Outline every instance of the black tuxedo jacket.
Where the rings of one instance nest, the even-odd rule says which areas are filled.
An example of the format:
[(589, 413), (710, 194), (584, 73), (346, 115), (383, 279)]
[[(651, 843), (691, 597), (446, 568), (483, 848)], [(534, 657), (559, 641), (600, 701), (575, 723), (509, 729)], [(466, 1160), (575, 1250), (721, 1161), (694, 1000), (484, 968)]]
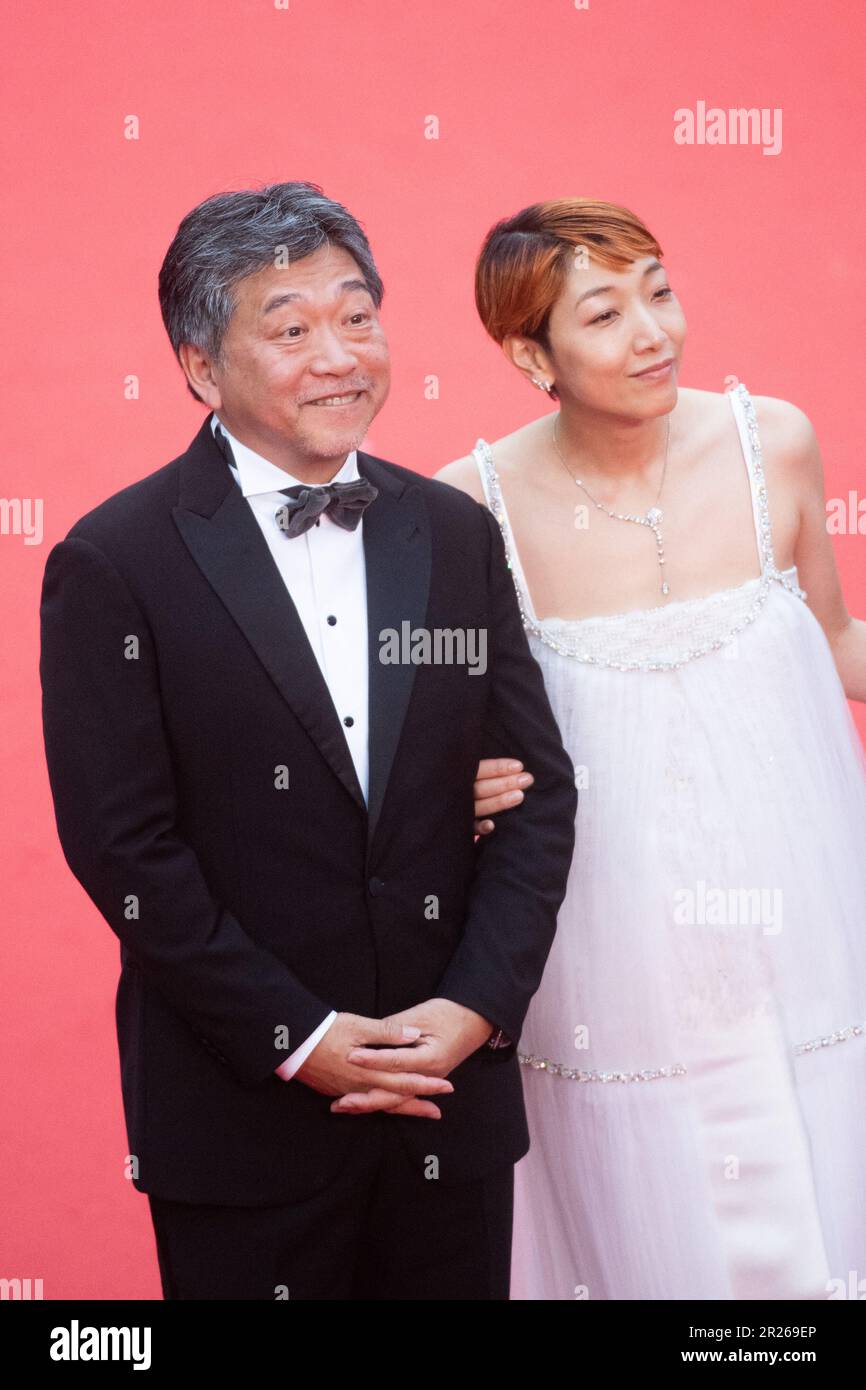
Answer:
[[(517, 1160), (529, 1147), (516, 1042), (548, 956), (574, 846), (575, 777), (524, 632), (497, 522), (485, 508), (455, 489), (359, 451), (358, 470), (380, 490), (363, 521), (369, 628), (369, 806), (365, 805), (343, 730), (304, 629), (253, 515), (213, 439), (209, 416), (184, 454), (87, 513), (49, 553), (43, 584), (41, 673), (46, 754), (60, 840), (68, 865), (122, 943), (116, 1013), (124, 1110), (138, 1189), (173, 1200), (248, 1205), (293, 1201), (322, 1187), (389, 1126), (419, 1163), (435, 1154), (442, 1183), (465, 1181)], [(514, 1041), (506, 1049), (479, 1048), (449, 1075), (455, 1092), (437, 1099), (443, 1119), (331, 1114), (331, 1100), (297, 1079), (282, 1081), (273, 1070), (333, 1009), (380, 1017), (436, 996), (473, 1008)], [(408, 621), (412, 629), (487, 629), (487, 673), (456, 664), (382, 664), (379, 633)], [(473, 780), (480, 756), (520, 756), (536, 778), (523, 803), (476, 843), (473, 834)]]

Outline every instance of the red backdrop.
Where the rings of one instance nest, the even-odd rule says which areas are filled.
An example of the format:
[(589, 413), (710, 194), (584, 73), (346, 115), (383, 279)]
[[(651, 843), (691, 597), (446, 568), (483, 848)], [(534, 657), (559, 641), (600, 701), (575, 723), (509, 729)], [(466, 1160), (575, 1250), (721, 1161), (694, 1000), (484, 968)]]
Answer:
[[(2, 835), (3, 1200), (0, 1276), (44, 1279), (44, 1297), (160, 1297), (147, 1203), (122, 1176), (125, 1149), (113, 1015), (118, 943), (64, 865), (54, 827), (41, 741), (38, 675), (38, 598), (47, 550), (85, 510), (183, 451), (203, 414), (187, 393), (160, 321), (156, 291), (158, 265), (182, 214), (212, 192), (282, 179), (309, 178), (351, 209), (366, 227), (387, 289), (382, 314), (394, 356), (392, 394), (366, 441), (369, 450), (426, 473), (521, 424), (546, 405), (506, 364), (477, 322), (472, 295), (473, 258), (491, 222), (533, 201), (568, 195), (598, 196), (634, 208), (659, 239), (690, 325), (681, 383), (721, 391), (733, 376), (755, 393), (792, 399), (811, 416), (824, 452), (829, 497), (862, 489), (859, 355), (864, 324), (864, 12), (843, 0), (729, 0), (592, 1), (582, 9), (571, 0), (208, 0), (90, 1), (84, 8), (47, 0), (8, 8), (5, 110), (1, 129), (8, 216), (3, 219), (5, 310), (3, 496), (43, 502), (42, 543), (2, 533)], [(765, 155), (760, 144), (676, 144), (674, 111), (700, 104), (782, 111), (782, 150)], [(865, 539), (853, 533), (834, 541), (849, 609), (866, 617)], [(130, 375), (140, 382), (139, 399), (124, 398)]]

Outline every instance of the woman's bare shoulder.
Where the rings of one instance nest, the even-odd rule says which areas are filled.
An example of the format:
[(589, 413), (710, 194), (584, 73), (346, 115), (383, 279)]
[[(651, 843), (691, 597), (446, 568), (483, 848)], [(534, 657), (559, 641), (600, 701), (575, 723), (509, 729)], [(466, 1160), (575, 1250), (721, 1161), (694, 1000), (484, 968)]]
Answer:
[(450, 485), (466, 493), (478, 501), (484, 503), (485, 499), (482, 482), (474, 455), (468, 455), (446, 464), (433, 475), (434, 480)]
[[(789, 401), (772, 397), (748, 393), (754, 409), (763, 452), (775, 459), (791, 458), (802, 454), (814, 437), (810, 421), (803, 411)], [(730, 412), (729, 391), (716, 392), (697, 388), (679, 388), (679, 396), (684, 418), (696, 435), (703, 429), (721, 429), (723, 434), (728, 434), (730, 427)]]
[(808, 415), (799, 407), (787, 400), (768, 396), (751, 395), (763, 448), (771, 446), (779, 457), (795, 460), (811, 453), (815, 443), (814, 429)]
[[(519, 465), (526, 452), (538, 438), (544, 419), (532, 421), (512, 432), (493, 441), (487, 441), (498, 473), (507, 474), (512, 467)], [(477, 463), (474, 455), (468, 455), (447, 464), (435, 474), (434, 478), (467, 492), (478, 500), (484, 502), (485, 498)]]

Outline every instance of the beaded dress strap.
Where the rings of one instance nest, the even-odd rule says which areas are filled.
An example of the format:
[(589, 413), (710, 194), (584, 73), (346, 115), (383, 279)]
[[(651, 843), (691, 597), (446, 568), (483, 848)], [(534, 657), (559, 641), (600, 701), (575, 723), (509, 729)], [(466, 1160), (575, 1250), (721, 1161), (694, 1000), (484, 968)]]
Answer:
[(502, 533), (508, 566), (514, 582), (522, 617), (534, 627), (539, 626), (523, 570), (514, 540), (514, 536), (490, 446), (484, 439), (478, 438), (473, 453), (480, 475), (487, 504), (498, 523)]
[(744, 383), (739, 383), (729, 394), (748, 474), (758, 552), (763, 577), (776, 580), (800, 598), (805, 600), (806, 594), (791, 578), (791, 571), (781, 572), (776, 565), (772, 541), (766, 484), (761, 455), (761, 447), (755, 410), (749, 393)]

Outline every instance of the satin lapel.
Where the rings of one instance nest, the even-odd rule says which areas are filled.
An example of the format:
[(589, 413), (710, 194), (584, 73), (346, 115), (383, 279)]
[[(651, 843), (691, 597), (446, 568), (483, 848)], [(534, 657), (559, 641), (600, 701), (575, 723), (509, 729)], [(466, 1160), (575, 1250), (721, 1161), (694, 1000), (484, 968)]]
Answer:
[[(299, 616), (251, 510), (231, 474), (213, 438), (209, 415), (181, 462), (180, 499), (172, 514), (190, 554), (237, 624), (275, 684), (350, 795), (364, 811), (365, 802), (346, 739), (326, 683)], [(374, 578), (374, 589), (378, 591), (381, 583)]]
[(372, 844), (413, 687), (416, 668), (411, 662), (385, 664), (380, 660), (381, 636), (387, 628), (402, 634), (402, 623), (409, 623), (408, 631), (424, 624), (427, 612), (431, 571), (431, 542), (429, 520), (421, 488), (386, 468), (380, 459), (358, 452), (358, 471), (379, 489), (379, 494), (364, 512), (363, 525), (367, 594), (369, 669), (369, 724), (368, 853)]

